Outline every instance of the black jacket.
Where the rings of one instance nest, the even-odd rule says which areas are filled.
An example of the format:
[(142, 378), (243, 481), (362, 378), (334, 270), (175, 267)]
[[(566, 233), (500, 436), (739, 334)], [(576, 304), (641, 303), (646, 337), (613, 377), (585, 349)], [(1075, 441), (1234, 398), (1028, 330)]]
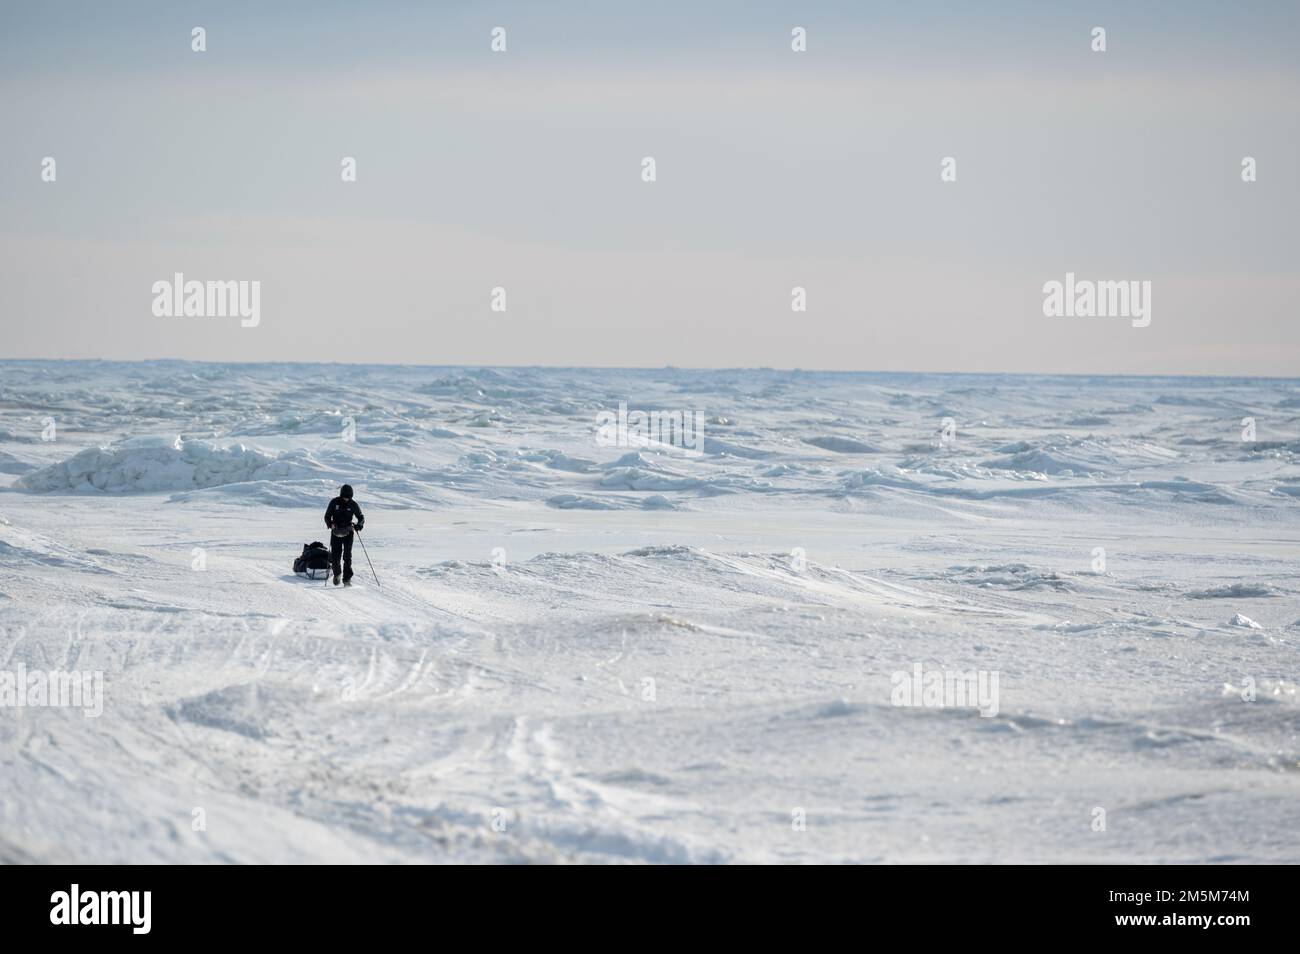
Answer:
[(363, 529), (365, 518), (359, 506), (354, 499), (335, 497), (328, 505), (324, 515), (325, 525), (332, 529), (337, 525), (342, 528), (350, 526), (355, 521), (356, 529)]

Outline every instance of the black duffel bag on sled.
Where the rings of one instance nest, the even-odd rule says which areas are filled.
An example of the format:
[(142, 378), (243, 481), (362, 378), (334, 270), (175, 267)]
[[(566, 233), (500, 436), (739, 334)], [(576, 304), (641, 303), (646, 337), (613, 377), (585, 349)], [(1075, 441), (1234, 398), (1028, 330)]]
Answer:
[(309, 579), (318, 580), (327, 578), (330, 573), (330, 551), (322, 542), (313, 542), (304, 546), (301, 556), (293, 561), (293, 569), (294, 573)]

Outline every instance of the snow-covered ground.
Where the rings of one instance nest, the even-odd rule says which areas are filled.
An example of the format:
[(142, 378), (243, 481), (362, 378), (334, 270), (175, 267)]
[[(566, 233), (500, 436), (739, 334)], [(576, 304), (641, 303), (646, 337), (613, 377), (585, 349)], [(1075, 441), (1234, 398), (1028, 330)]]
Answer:
[[(69, 707), (0, 708), (0, 861), (1147, 862), (1300, 861), (1300, 381), (799, 373), (767, 371), (626, 371), (3, 361), (0, 366), (0, 671), (103, 672), (102, 716)], [(345, 480), (356, 487), (380, 589), (357, 547), (358, 585), (347, 590), (294, 577), (290, 564), (305, 542), (324, 538), (323, 506)], [(617, 444), (596, 425), (620, 407), (703, 415), (701, 454)], [(899, 705), (894, 673), (997, 673), (995, 715), (967, 706)]]

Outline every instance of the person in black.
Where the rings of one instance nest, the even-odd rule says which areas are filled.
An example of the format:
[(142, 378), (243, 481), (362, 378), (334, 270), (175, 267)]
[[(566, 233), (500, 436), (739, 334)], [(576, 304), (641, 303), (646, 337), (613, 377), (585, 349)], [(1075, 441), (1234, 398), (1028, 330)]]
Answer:
[(341, 487), (339, 496), (330, 501), (324, 515), (325, 522), (331, 533), (330, 550), (334, 585), (340, 585), (340, 555), (342, 555), (342, 582), (349, 585), (353, 574), (351, 565), (354, 521), (357, 532), (363, 529), (365, 518), (360, 508), (353, 498), (353, 488), (346, 484)]

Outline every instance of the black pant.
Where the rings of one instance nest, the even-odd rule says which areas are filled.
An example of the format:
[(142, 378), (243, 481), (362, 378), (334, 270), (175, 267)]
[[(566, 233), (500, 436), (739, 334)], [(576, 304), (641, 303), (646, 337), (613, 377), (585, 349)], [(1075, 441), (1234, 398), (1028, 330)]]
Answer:
[(337, 577), (340, 571), (339, 563), (340, 553), (342, 554), (342, 577), (344, 581), (349, 581), (353, 575), (351, 563), (352, 557), (353, 533), (349, 532), (346, 536), (342, 537), (331, 534), (330, 548), (332, 572)]

